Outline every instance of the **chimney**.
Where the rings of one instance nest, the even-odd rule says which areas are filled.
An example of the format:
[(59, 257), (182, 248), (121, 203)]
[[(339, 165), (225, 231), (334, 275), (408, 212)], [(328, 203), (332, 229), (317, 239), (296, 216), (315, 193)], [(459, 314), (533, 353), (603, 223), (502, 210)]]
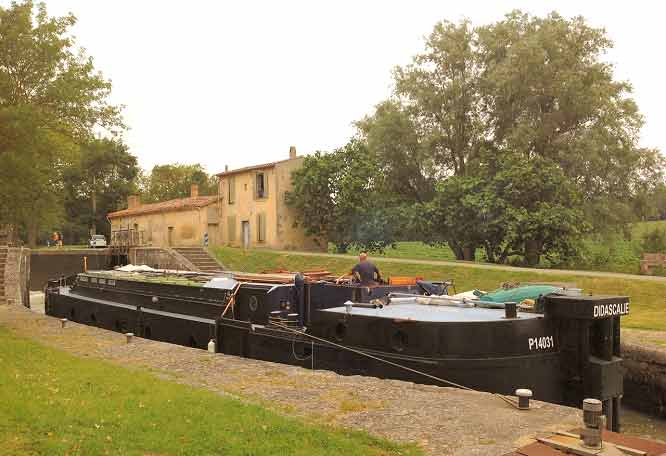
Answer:
[(129, 195), (127, 201), (127, 208), (130, 209), (136, 208), (136, 207), (140, 206), (140, 196), (138, 195)]
[(225, 165), (225, 172), (228, 172), (229, 170), (229, 169), (228, 165)]
[(191, 197), (194, 198), (199, 197), (198, 186), (197, 184), (191, 184)]
[(289, 159), (295, 159), (296, 157), (296, 147), (294, 146), (290, 146), (289, 153)]

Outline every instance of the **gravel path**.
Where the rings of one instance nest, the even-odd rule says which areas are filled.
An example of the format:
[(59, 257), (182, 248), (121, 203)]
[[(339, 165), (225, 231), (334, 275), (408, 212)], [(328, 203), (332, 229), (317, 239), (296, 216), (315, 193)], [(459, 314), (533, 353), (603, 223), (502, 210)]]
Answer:
[(362, 429), (374, 435), (400, 442), (416, 442), (430, 455), (499, 455), (528, 442), (530, 437), (556, 429), (570, 429), (580, 422), (579, 410), (533, 401), (533, 410), (525, 412), (516, 410), (497, 398), (488, 394), (360, 376), (343, 376), (327, 371), (311, 371), (303, 368), (224, 355), (138, 338), (128, 345), (124, 335), (70, 322), (65, 329), (61, 329), (59, 320), (20, 307), (0, 306), (0, 324), (23, 336), (37, 340), (46, 345), (81, 356), (104, 359), (129, 368), (148, 369), (163, 378), (208, 389), (224, 395), (231, 395), (243, 400), (261, 404), (285, 414), (301, 416), (320, 424)]
[[(379, 262), (413, 264), (444, 266), (461, 267), (516, 272), (527, 272), (535, 274), (552, 275), (572, 275), (590, 277), (601, 277), (661, 282), (666, 282), (666, 277), (621, 273), (595, 271), (577, 270), (553, 269), (544, 269), (519, 267), (464, 261), (425, 260), (402, 258), (390, 258), (379, 256), (374, 256), (373, 261)], [(352, 261), (358, 260), (356, 256), (352, 255), (324, 253), (320, 252), (286, 251), (279, 251), (273, 251), (280, 254), (289, 255), (309, 256), (348, 259)]]
[(662, 353), (666, 356), (666, 331), (656, 331), (632, 329), (622, 329), (621, 339), (623, 344), (627, 344), (636, 346)]

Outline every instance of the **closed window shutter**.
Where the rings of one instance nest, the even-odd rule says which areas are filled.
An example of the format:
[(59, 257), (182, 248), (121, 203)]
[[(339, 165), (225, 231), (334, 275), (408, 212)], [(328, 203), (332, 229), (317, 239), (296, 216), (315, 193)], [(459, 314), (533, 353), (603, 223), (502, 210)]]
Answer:
[(258, 237), (258, 241), (261, 242), (265, 242), (266, 240), (266, 217), (265, 213), (259, 213), (257, 216)]
[(228, 198), (229, 204), (233, 204), (235, 201), (235, 178), (236, 177), (233, 176), (229, 177), (229, 181)]
[(229, 242), (233, 242), (235, 241), (235, 237), (236, 231), (235, 232), (236, 224), (236, 217), (234, 216), (228, 216), (228, 236)]

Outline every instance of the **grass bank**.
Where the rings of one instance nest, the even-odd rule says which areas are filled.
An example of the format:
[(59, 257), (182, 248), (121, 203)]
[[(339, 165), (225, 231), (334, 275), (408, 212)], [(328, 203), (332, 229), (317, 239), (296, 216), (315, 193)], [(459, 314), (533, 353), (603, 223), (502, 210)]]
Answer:
[[(547, 275), (539, 274), (538, 270), (531, 272), (505, 271), (464, 267), (395, 263), (383, 261), (379, 258), (373, 259), (384, 276), (399, 275), (414, 276), (418, 275), (433, 279), (454, 279), (458, 291), (473, 289), (491, 290), (496, 288), (504, 281), (522, 281), (574, 282), (586, 292), (598, 294), (613, 294), (629, 296), (631, 300), (630, 315), (622, 319), (624, 327), (653, 330), (666, 330), (666, 319), (664, 315), (666, 308), (666, 283), (602, 277), (586, 277), (567, 274)], [(285, 254), (263, 250), (254, 250), (244, 251), (240, 249), (224, 247), (214, 247), (213, 252), (221, 262), (232, 269), (253, 272), (259, 272), (278, 268), (295, 271), (319, 268), (324, 268), (335, 274), (341, 274), (349, 270), (353, 265), (353, 260), (346, 258), (336, 258)]]
[(421, 454), (418, 450), (393, 444), (359, 432), (317, 428), (297, 419), (284, 417), (263, 408), (201, 390), (158, 379), (154, 375), (126, 369), (100, 361), (82, 359), (18, 336), (0, 326), (0, 454), (21, 456), (51, 454), (87, 455), (110, 454), (135, 455), (268, 455), (283, 454), (306, 455), (374, 455)]
[[(627, 237), (619, 233), (610, 234), (604, 236), (592, 235), (584, 239), (581, 258), (578, 262), (566, 266), (567, 269), (574, 269), (638, 274), (640, 270), (640, 259), (643, 251), (642, 238), (645, 233), (658, 229), (666, 229), (666, 221), (634, 222)], [(387, 248), (382, 254), (373, 254), (378, 257), (452, 261), (457, 260), (451, 249), (446, 246), (430, 246), (418, 241), (405, 241), (396, 243), (395, 247)], [(483, 249), (477, 249), (477, 261), (482, 262), (486, 259)], [(329, 253), (337, 253), (333, 244), (329, 244)], [(350, 249), (349, 254), (357, 254), (358, 250)], [(552, 267), (547, 264), (542, 264), (541, 267)]]

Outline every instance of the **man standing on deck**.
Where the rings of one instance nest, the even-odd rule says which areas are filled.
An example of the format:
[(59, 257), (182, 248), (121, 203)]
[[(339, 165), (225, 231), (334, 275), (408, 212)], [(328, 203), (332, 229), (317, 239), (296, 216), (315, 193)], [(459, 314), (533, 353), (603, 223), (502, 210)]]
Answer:
[[(359, 255), (359, 262), (352, 268), (351, 273), (352, 278), (357, 282), (364, 286), (369, 286), (376, 285), (381, 282), (381, 276), (379, 270), (372, 262), (368, 261), (368, 255), (366, 251), (361, 251)], [(343, 275), (336, 280), (336, 283), (339, 283), (345, 275)]]

